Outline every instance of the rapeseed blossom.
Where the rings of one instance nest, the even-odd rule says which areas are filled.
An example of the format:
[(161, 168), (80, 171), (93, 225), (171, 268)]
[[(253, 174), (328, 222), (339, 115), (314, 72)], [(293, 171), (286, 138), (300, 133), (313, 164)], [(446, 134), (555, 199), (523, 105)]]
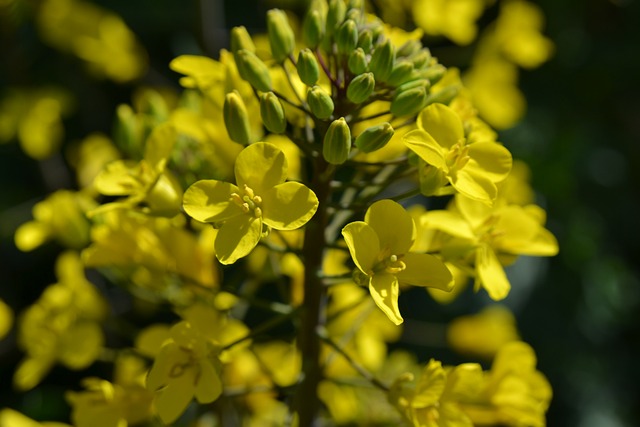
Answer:
[(301, 227), (313, 216), (318, 206), (318, 200), (315, 194), (304, 185), (297, 182), (285, 182), (287, 174), (287, 160), (283, 152), (270, 143), (258, 142), (247, 147), (239, 154), (235, 164), (236, 185), (216, 180), (202, 180), (195, 183), (184, 193), (184, 209), (190, 216), (199, 221), (221, 224), (215, 242), (215, 250), (218, 260), (224, 264), (231, 264), (250, 253), (257, 244), (266, 229), (291, 230)]

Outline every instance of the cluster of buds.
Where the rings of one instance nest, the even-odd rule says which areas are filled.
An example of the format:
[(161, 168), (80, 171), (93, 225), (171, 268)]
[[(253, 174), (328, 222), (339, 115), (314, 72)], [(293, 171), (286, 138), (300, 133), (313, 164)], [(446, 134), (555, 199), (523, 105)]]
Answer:
[[(402, 44), (395, 44), (393, 33), (377, 17), (366, 14), (362, 1), (324, 0), (313, 0), (301, 27), (303, 46), (297, 45), (294, 32), (285, 13), (277, 8), (268, 12), (267, 25), (271, 58), (261, 58), (251, 37), (244, 27), (235, 27), (231, 33), (231, 47), (240, 77), (252, 86), (260, 100), (260, 114), (266, 129), (271, 132), (303, 135), (311, 150), (322, 154), (326, 162), (336, 165), (342, 164), (356, 153), (351, 151), (354, 145), (361, 152), (370, 153), (384, 147), (394, 135), (394, 120), (400, 118), (396, 126), (413, 123), (416, 115), (429, 104), (436, 102), (449, 102), (456, 94), (454, 87), (432, 88), (442, 78), (446, 70), (416, 38), (406, 37)], [(233, 93), (229, 93), (225, 102), (225, 122), (231, 140), (248, 145), (250, 121), (241, 98)], [(276, 67), (283, 67), (297, 101), (287, 98), (277, 86), (273, 77)], [(298, 110), (305, 112), (305, 126), (317, 132), (292, 129), (302, 123), (291, 116)], [(369, 122), (367, 118), (384, 118), (354, 135), (353, 124), (363, 122)], [(288, 110), (283, 103), (296, 108)]]

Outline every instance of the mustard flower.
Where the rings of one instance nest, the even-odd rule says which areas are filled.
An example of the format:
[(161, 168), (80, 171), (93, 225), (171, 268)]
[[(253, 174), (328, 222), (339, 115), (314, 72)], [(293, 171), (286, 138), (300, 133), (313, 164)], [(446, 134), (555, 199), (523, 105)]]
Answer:
[(455, 190), (470, 198), (491, 204), (497, 195), (497, 183), (506, 178), (512, 166), (512, 157), (509, 151), (499, 143), (483, 140), (470, 143), (473, 135), (465, 135), (465, 127), (460, 117), (455, 111), (443, 104), (432, 104), (421, 112), (417, 120), (418, 129), (411, 131), (404, 136), (404, 143), (423, 160), (434, 168), (435, 175), (431, 179), (444, 183), (448, 181)]
[(287, 161), (283, 152), (270, 143), (258, 142), (247, 147), (237, 157), (234, 170), (237, 185), (215, 180), (200, 180), (187, 189), (184, 196), (184, 209), (190, 216), (199, 221), (221, 224), (215, 242), (215, 253), (221, 263), (230, 264), (249, 254), (258, 243), (265, 229), (290, 230), (299, 228), (308, 222), (317, 210), (318, 200), (314, 192), (301, 183), (295, 182), (285, 182), (287, 174)]
[(218, 373), (217, 360), (217, 351), (207, 339), (194, 327), (188, 321), (181, 321), (172, 327), (170, 331), (170, 339), (163, 344), (147, 377), (147, 388), (156, 392), (155, 403), (156, 409), (161, 420), (167, 424), (172, 423), (181, 415), (194, 397), (200, 403), (209, 403), (215, 401), (220, 395), (222, 391), (222, 383)]
[(415, 225), (409, 213), (399, 204), (390, 200), (381, 200), (371, 205), (365, 215), (365, 220), (350, 223), (343, 228), (342, 233), (357, 268), (364, 276), (363, 281), (367, 283), (373, 300), (394, 324), (401, 324), (403, 320), (398, 307), (399, 285), (404, 283), (416, 286), (433, 287), (444, 290), (450, 290), (452, 285), (452, 275), (440, 260), (430, 254), (410, 253), (409, 251), (416, 237)]

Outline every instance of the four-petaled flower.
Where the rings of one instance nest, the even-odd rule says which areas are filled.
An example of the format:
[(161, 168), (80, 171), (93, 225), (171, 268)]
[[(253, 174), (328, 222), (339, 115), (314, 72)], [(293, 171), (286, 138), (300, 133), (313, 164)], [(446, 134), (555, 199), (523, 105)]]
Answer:
[(415, 240), (416, 232), (415, 225), (412, 218), (400, 204), (390, 200), (381, 200), (371, 205), (365, 215), (365, 220), (350, 223), (343, 228), (342, 233), (356, 266), (365, 276), (371, 295), (378, 306), (394, 324), (401, 324), (403, 320), (398, 309), (399, 283), (417, 286), (433, 287), (449, 291), (453, 284), (452, 274), (438, 258), (428, 254), (410, 253), (409, 250)]
[(257, 142), (244, 149), (237, 157), (234, 170), (236, 179), (236, 185), (216, 180), (200, 180), (187, 189), (184, 196), (184, 209), (190, 216), (199, 221), (221, 224), (215, 243), (216, 256), (222, 264), (232, 264), (238, 259), (249, 254), (258, 243), (263, 233), (263, 226), (269, 227), (279, 230), (291, 230), (299, 228), (308, 222), (318, 209), (318, 200), (314, 192), (301, 183), (295, 182), (285, 182), (287, 170), (287, 161), (284, 153), (272, 144), (264, 142)]
[[(431, 180), (441, 181), (441, 185), (448, 181), (456, 191), (470, 198), (489, 204), (498, 196), (496, 184), (506, 178), (512, 168), (512, 156), (506, 148), (495, 141), (485, 140), (469, 143), (473, 135), (465, 135), (464, 124), (456, 112), (443, 104), (432, 104), (423, 110), (418, 117), (417, 122), (418, 128), (406, 134), (403, 139), (404, 143), (424, 161), (435, 169), (434, 173), (427, 173)], [(439, 194), (435, 188), (427, 195)]]

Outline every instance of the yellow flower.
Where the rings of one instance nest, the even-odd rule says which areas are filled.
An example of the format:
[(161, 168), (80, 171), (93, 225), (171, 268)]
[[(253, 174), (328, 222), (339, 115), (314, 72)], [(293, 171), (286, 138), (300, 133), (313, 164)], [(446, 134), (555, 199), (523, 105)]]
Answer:
[(5, 408), (0, 411), (0, 426), (7, 427), (71, 427), (67, 424), (56, 422), (38, 422), (29, 418), (22, 414), (9, 408)]
[(264, 226), (280, 230), (292, 230), (303, 226), (317, 212), (318, 200), (315, 194), (303, 184), (296, 182), (285, 182), (287, 171), (287, 161), (283, 152), (270, 143), (258, 142), (247, 147), (237, 157), (235, 167), (236, 185), (216, 180), (200, 180), (187, 189), (184, 196), (184, 209), (190, 216), (199, 221), (222, 224), (215, 240), (216, 255), (222, 264), (230, 264), (249, 254), (258, 243), (263, 233)]
[(13, 311), (4, 301), (0, 300), (0, 340), (4, 338), (6, 334), (10, 331), (13, 324)]
[(182, 190), (176, 179), (166, 167), (170, 155), (176, 140), (176, 132), (173, 126), (169, 124), (161, 124), (155, 128), (146, 142), (144, 158), (138, 163), (132, 161), (118, 160), (107, 165), (95, 179), (94, 183), (96, 190), (105, 195), (114, 196), (129, 196), (123, 200), (103, 205), (91, 212), (91, 216), (109, 209), (139, 207), (143, 212), (163, 216), (174, 216), (179, 212)]
[(84, 276), (84, 268), (75, 252), (64, 252), (56, 261), (56, 272), (59, 282), (47, 287), (37, 302), (25, 310), (20, 319), (20, 325), (18, 333), (18, 343), (26, 353), (26, 357), (19, 365), (14, 375), (14, 385), (21, 390), (27, 390), (37, 385), (55, 363), (59, 362), (71, 369), (79, 370), (88, 367), (99, 355), (105, 338), (98, 323), (106, 316), (107, 308), (106, 304), (95, 288)]
[(34, 220), (23, 224), (17, 229), (14, 238), (16, 246), (22, 251), (27, 252), (37, 248), (49, 240), (54, 239), (66, 247), (79, 250), (88, 244), (90, 225), (86, 217), (86, 212), (95, 206), (95, 202), (83, 193), (64, 190), (60, 190), (51, 194), (44, 200), (36, 204), (32, 209)]
[(477, 32), (477, 27), (475, 23), (482, 13), (485, 6), (485, 0), (416, 0), (413, 5), (413, 15), (416, 25), (421, 28), (429, 35), (443, 35), (460, 45), (466, 45), (470, 43), (475, 39)]
[(477, 314), (458, 317), (449, 324), (447, 330), (447, 340), (452, 348), (460, 353), (476, 355), (485, 359), (491, 359), (502, 346), (511, 341), (517, 341), (519, 337), (513, 314), (505, 306), (495, 305), (486, 308)]
[(399, 286), (401, 282), (416, 286), (434, 287), (445, 290), (451, 290), (452, 275), (441, 261), (431, 255), (408, 252), (416, 237), (416, 229), (412, 218), (400, 204), (390, 200), (382, 200), (372, 204), (365, 214), (365, 220), (350, 223), (343, 228), (342, 233), (356, 266), (364, 276), (363, 281), (368, 285), (371, 295), (378, 306), (392, 322), (399, 325), (403, 322), (398, 306)]
[(430, 211), (423, 216), (424, 225), (441, 231), (452, 237), (442, 243), (441, 252), (444, 258), (463, 268), (469, 266), (476, 271), (476, 290), (483, 286), (493, 300), (500, 300), (508, 296), (510, 285), (502, 265), (513, 261), (517, 255), (552, 256), (558, 252), (558, 245), (554, 236), (542, 224), (544, 217), (537, 206), (500, 205), (492, 208), (471, 199), (458, 195), (448, 211)]
[(194, 397), (200, 403), (209, 403), (215, 401), (220, 395), (222, 391), (222, 385), (217, 366), (217, 349), (187, 321), (181, 321), (172, 327), (170, 331), (170, 339), (163, 344), (147, 377), (147, 388), (156, 392), (155, 400), (155, 406), (159, 416), (164, 423), (169, 424), (176, 420), (184, 411)]
[(419, 128), (404, 135), (404, 143), (431, 167), (430, 180), (435, 181), (435, 185), (428, 195), (438, 194), (437, 190), (448, 181), (455, 190), (470, 198), (491, 204), (497, 195), (496, 184), (506, 178), (512, 166), (512, 158), (510, 152), (500, 144), (490, 140), (469, 142), (476, 139), (474, 135), (465, 135), (464, 125), (459, 116), (450, 108), (442, 104), (432, 104), (423, 110), (418, 117), (417, 124)]

